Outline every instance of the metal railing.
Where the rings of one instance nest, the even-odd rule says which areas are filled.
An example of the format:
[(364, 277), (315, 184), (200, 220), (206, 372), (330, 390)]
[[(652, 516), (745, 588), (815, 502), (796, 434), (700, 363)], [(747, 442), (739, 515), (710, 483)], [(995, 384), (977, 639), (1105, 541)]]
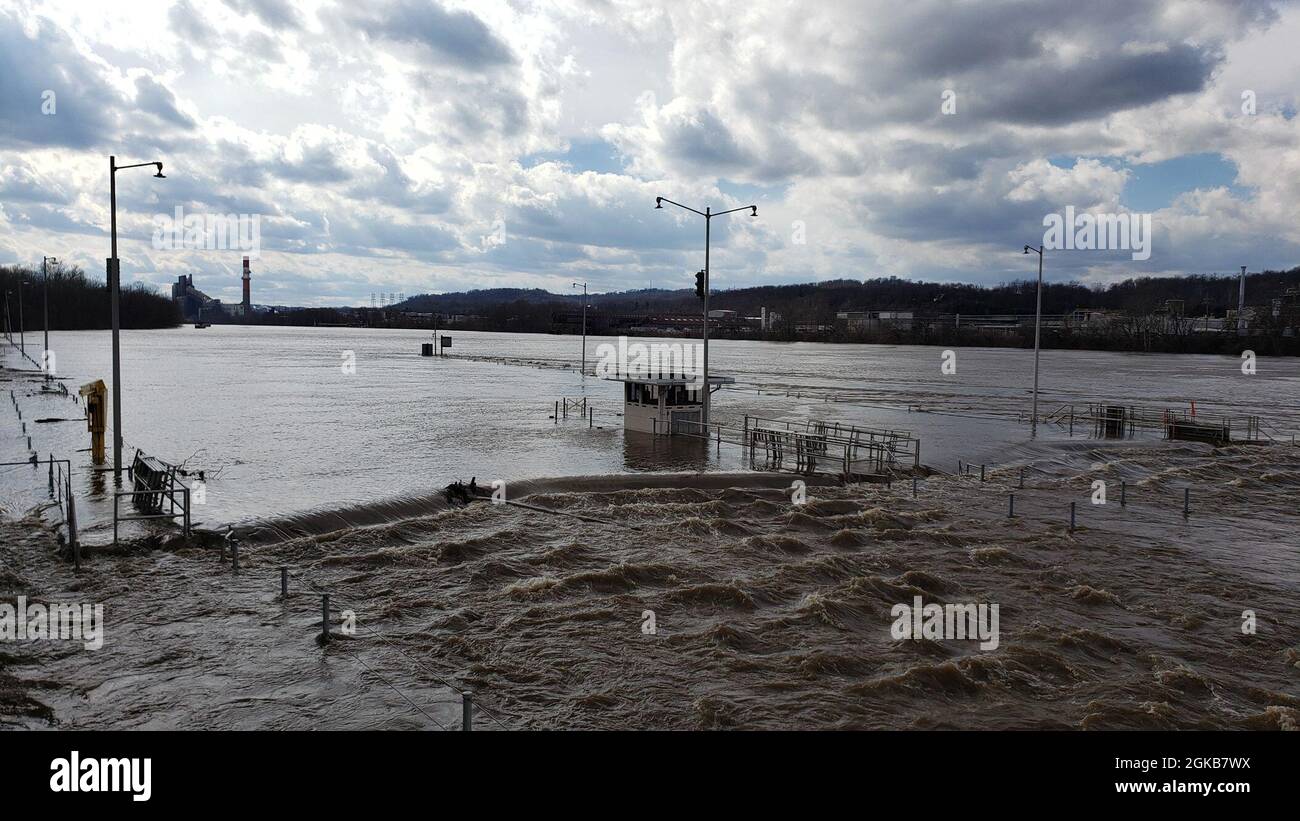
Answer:
[[(62, 516), (62, 526), (66, 528), (69, 546), (71, 550), (75, 566), (80, 569), (80, 550), (75, 499), (71, 486), (71, 461), (66, 459), (55, 459), (51, 453), (47, 461), (48, 469), (48, 491), (50, 498), (54, 500)], [(0, 467), (30, 466), (38, 469), (40, 462), (34, 455), (32, 459), (21, 462), (12, 462), (0, 463)]]
[[(113, 495), (113, 545), (119, 542), (119, 522), (167, 519), (171, 520), (182, 519), (182, 533), (188, 538), (191, 534), (191, 488), (177, 477), (178, 468), (155, 458), (147, 456), (137, 449), (135, 458), (128, 472), (133, 489), (128, 491), (115, 491)], [(133, 515), (122, 515), (119, 502), (123, 498), (130, 498), (132, 506), (143, 512)], [(163, 512), (164, 503), (168, 506), (167, 512)]]
[(1042, 418), (1042, 422), (1067, 427), (1072, 435), (1076, 424), (1087, 425), (1098, 438), (1115, 438), (1131, 436), (1138, 430), (1160, 430), (1167, 439), (1198, 438), (1213, 434), (1213, 438), (1225, 442), (1234, 441), (1234, 430), (1237, 434), (1236, 441), (1257, 441), (1274, 438), (1263, 431), (1266, 424), (1259, 416), (1248, 415), (1235, 417), (1224, 415), (1198, 414), (1180, 409), (1158, 408), (1108, 403), (1090, 403), (1085, 406), (1063, 405)]
[(745, 416), (745, 428), (778, 429), (826, 439), (828, 441), (848, 444), (852, 449), (849, 457), (857, 459), (857, 450), (865, 450), (872, 454), (881, 451), (880, 456), (881, 471), (886, 464), (891, 467), (911, 460), (913, 468), (920, 468), (920, 440), (908, 431), (862, 427), (834, 422), (807, 420), (803, 422), (793, 422), (754, 416)]
[[(686, 436), (716, 443), (719, 452), (723, 443), (742, 447), (752, 466), (803, 473), (829, 473), (846, 478), (863, 474), (884, 474), (908, 462), (919, 468), (920, 441), (909, 434), (814, 422), (783, 422), (746, 415), (743, 428), (716, 422), (705, 423), (684, 419), (672, 419), (670, 433), (676, 436)], [(661, 433), (659, 421), (653, 420), (653, 433)], [(765, 427), (758, 424), (765, 421), (782, 427)]]

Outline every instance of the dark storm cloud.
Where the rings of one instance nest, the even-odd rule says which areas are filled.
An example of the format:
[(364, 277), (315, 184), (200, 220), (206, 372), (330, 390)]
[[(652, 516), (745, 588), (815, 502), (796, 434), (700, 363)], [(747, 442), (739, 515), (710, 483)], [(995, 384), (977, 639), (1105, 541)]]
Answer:
[(376, 4), (365, 11), (350, 11), (344, 18), (370, 38), (420, 46), (440, 63), (449, 63), (462, 68), (481, 69), (515, 62), (515, 57), (507, 45), (501, 40), (474, 14), (464, 11), (450, 11), (435, 3), (425, 3), (414, 0), (395, 0), (386, 4)]
[[(28, 37), (15, 17), (0, 11), (0, 146), (26, 146), (85, 148), (98, 142), (106, 132), (113, 132), (114, 124), (109, 112), (125, 103), (121, 95), (101, 78), (96, 68), (79, 53), (62, 29), (44, 20), (38, 21), (35, 39)], [(54, 114), (42, 113), (47, 91), (53, 93)]]

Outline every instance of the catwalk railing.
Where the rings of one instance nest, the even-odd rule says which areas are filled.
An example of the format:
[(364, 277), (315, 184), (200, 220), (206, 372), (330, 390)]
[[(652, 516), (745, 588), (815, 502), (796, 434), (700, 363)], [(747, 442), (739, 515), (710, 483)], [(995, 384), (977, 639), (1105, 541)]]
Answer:
[[(115, 491), (113, 505), (113, 543), (117, 544), (119, 536), (119, 523), (126, 521), (156, 520), (165, 519), (182, 519), (182, 531), (187, 538), (191, 533), (191, 488), (178, 478), (178, 468), (154, 457), (150, 457), (137, 450), (129, 472), (133, 489), (128, 491)], [(142, 512), (132, 515), (122, 515), (119, 501), (124, 498), (130, 498), (132, 507)]]

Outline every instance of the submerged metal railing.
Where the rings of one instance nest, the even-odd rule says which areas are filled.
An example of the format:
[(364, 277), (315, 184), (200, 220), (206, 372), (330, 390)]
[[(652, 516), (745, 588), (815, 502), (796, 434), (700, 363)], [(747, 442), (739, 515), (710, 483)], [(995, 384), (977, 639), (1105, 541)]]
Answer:
[[(67, 529), (68, 541), (75, 565), (79, 570), (80, 562), (80, 548), (78, 534), (75, 500), (71, 487), (71, 462), (67, 459), (55, 459), (51, 453), (48, 459), (48, 489), (49, 495), (59, 509), (62, 517), (62, 525)], [(0, 463), (0, 467), (31, 466), (38, 469), (40, 462), (34, 454), (32, 459), (26, 461)]]
[[(138, 449), (129, 471), (133, 489), (128, 491), (115, 491), (113, 495), (113, 543), (117, 544), (119, 536), (119, 523), (125, 521), (153, 520), (164, 519), (182, 519), (182, 532), (187, 537), (191, 535), (191, 518), (190, 514), (191, 488), (178, 478), (179, 468), (154, 457), (149, 457)], [(121, 498), (131, 498), (131, 505), (142, 512), (134, 515), (123, 515), (120, 511)], [(168, 512), (163, 512), (164, 504), (168, 506)]]
[(909, 463), (913, 469), (920, 466), (920, 441), (906, 433), (815, 422), (785, 422), (746, 415), (743, 427), (714, 422), (706, 423), (674, 417), (669, 431), (661, 431), (659, 421), (654, 419), (653, 432), (692, 437), (715, 443), (720, 450), (723, 443), (742, 447), (752, 466), (803, 473), (829, 473), (846, 478), (863, 474), (883, 474)]
[(1166, 439), (1190, 439), (1225, 443), (1234, 441), (1234, 431), (1238, 434), (1235, 441), (1249, 441), (1276, 440), (1263, 429), (1267, 426), (1260, 416), (1248, 415), (1234, 417), (1226, 415), (1196, 414), (1195, 410), (1185, 411), (1180, 409), (1158, 408), (1110, 403), (1089, 403), (1085, 406), (1063, 405), (1042, 418), (1043, 422), (1066, 427), (1073, 435), (1076, 424), (1087, 426), (1097, 438), (1121, 438), (1131, 436), (1140, 430), (1160, 430)]

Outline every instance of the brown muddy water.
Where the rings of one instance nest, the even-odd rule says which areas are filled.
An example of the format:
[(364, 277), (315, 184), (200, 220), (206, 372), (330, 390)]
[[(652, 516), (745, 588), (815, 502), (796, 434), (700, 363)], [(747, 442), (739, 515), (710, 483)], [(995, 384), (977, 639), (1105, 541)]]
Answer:
[[(1299, 728), (1300, 712), (1300, 448), (1281, 442), (1224, 447), (1147, 441), (1101, 442), (1052, 429), (1032, 444), (1015, 418), (1021, 376), (993, 372), (999, 352), (975, 352), (969, 397), (935, 375), (897, 389), (929, 406), (925, 476), (884, 485), (808, 481), (806, 503), (793, 503), (789, 477), (743, 472), (708, 448), (643, 449), (616, 430), (594, 431), (541, 418), (505, 427), (539, 436), (520, 452), (474, 427), (472, 403), (430, 425), (461, 425), (465, 435), (431, 456), (367, 432), (395, 460), (441, 462), (420, 482), (381, 479), (349, 462), (351, 447), (309, 438), (268, 445), (284, 456), (323, 451), (319, 463), (289, 460), (271, 475), (240, 472), (261, 463), (250, 447), (211, 488), (227, 507), (209, 523), (244, 520), (239, 571), (221, 558), (212, 535), (188, 545), (167, 530), (135, 534), (118, 549), (93, 550), (79, 574), (59, 557), (29, 469), (0, 475), (7, 520), (0, 519), (0, 601), (104, 603), (106, 643), (93, 652), (68, 641), (0, 643), (0, 727), (456, 729), (462, 689), (476, 693), (475, 729)], [(782, 359), (780, 375), (753, 373), (753, 393), (718, 400), (797, 416), (877, 422), (870, 405), (829, 401), (864, 378), (841, 372), (852, 345), (813, 357), (814, 385), (792, 381), (796, 366)], [(1294, 420), (1295, 364), (1271, 382), (1234, 382), (1231, 362), (1198, 357), (1177, 365), (1189, 389), (1124, 383), (1109, 395), (1232, 399)], [(892, 609), (920, 596), (926, 604), (998, 604), (1000, 635), (996, 650), (967, 639), (896, 639)], [(549, 403), (580, 377), (551, 369), (439, 362), (521, 404)], [(478, 481), (505, 474), (509, 504), (450, 508), (430, 489), (485, 464)], [(261, 404), (247, 404), (249, 436), (265, 445), (287, 429), (257, 409), (297, 407), (313, 394), (299, 382), (278, 387), (252, 379)], [(1175, 358), (1126, 360), (1084, 353), (1069, 364), (1096, 396), (1128, 366), (1157, 382)], [(407, 424), (376, 383), (359, 392), (391, 435)], [(870, 352), (880, 362), (929, 360), (938, 350)], [(333, 641), (319, 644), (321, 591), (330, 593)], [(989, 464), (986, 480), (954, 474), (954, 456)], [(224, 437), (239, 429), (216, 398), (210, 425)], [(402, 386), (429, 377), (425, 362), (404, 363)], [(17, 452), (16, 418), (2, 417), (4, 447)], [(134, 434), (147, 439), (182, 423), (161, 421)], [(59, 424), (61, 434), (69, 452), (85, 433)], [(917, 420), (904, 401), (878, 413)], [(281, 566), (290, 570), (290, 596), (279, 597)], [(30, 380), (9, 372), (8, 386), (31, 392)], [(1092, 504), (1096, 480), (1106, 482), (1106, 504)], [(88, 497), (104, 477), (81, 476)], [(177, 374), (203, 397), (203, 380)], [(1069, 503), (1077, 505), (1077, 529), (1069, 530)]]
[[(458, 724), (457, 689), (472, 689), (491, 713), (476, 716), (479, 728), (846, 729), (901, 728), (1198, 728), (1295, 729), (1300, 726), (1300, 660), (1295, 498), (1300, 486), (1300, 453), (1292, 449), (1183, 447), (1063, 452), (1050, 472), (1032, 471), (1017, 494), (1017, 519), (1006, 519), (1006, 496), (1019, 481), (1018, 470), (996, 470), (987, 479), (933, 475), (911, 485), (809, 486), (806, 504), (792, 506), (783, 475), (761, 488), (740, 477), (680, 478), (643, 488), (618, 477), (524, 485), (516, 498), (559, 513), (482, 502), (387, 524), (246, 545), (237, 575), (208, 548), (140, 549), (98, 558), (78, 577), (31, 542), (21, 543), (8, 581), (53, 601), (106, 601), (107, 642), (98, 652), (52, 642), (30, 643), (9, 666), (62, 728), (439, 728)], [(980, 602), (1000, 605), (1000, 647), (982, 652), (974, 641), (894, 640), (890, 608), (918, 596), (928, 603)], [(319, 647), (319, 590), (330, 591), (335, 630), (350, 609), (358, 630)], [(1130, 477), (1126, 506), (1088, 504), (1091, 480)], [(1180, 488), (1190, 481), (1218, 488), (1183, 518)], [(277, 598), (281, 565), (293, 570), (290, 599)], [(1079, 528), (1069, 532), (1067, 498), (1080, 500)], [(1246, 610), (1256, 613), (1256, 633), (1240, 631)], [(21, 726), (50, 726), (45, 717), (28, 714)], [(654, 611), (656, 634), (643, 632), (646, 611)]]

